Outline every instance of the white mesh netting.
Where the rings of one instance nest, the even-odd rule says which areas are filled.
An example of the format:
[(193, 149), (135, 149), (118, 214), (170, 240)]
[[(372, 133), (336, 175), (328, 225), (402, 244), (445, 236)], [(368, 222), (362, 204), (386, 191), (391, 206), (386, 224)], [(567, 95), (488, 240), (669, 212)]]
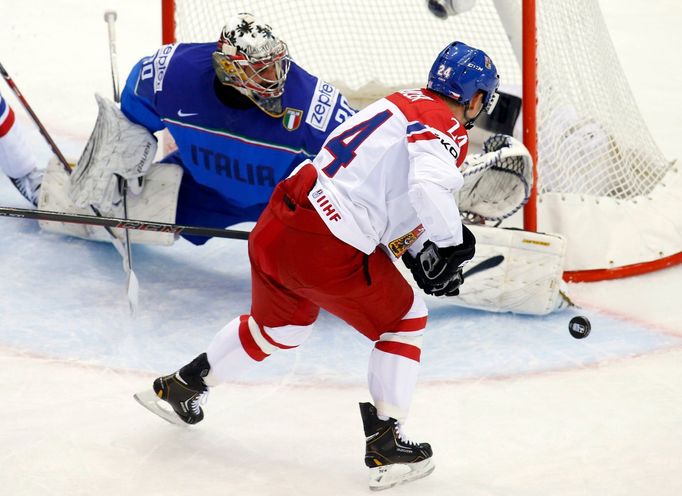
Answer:
[[(176, 0), (176, 41), (215, 41), (226, 19), (236, 12), (251, 12), (270, 25), (289, 46), (292, 57), (308, 71), (336, 85), (356, 104), (373, 100), (396, 89), (423, 86), (433, 59), (444, 46), (456, 39), (484, 49), (495, 61), (504, 86), (521, 85), (520, 56), (512, 47), (505, 26), (520, 29), (520, 0), (505, 0), (504, 25), (493, 0), (479, 0), (471, 11), (443, 20), (433, 17), (422, 0), (246, 0)], [(617, 58), (596, 0), (575, 0), (568, 2), (537, 0), (538, 50), (538, 193), (567, 193), (624, 199), (650, 193), (671, 166), (662, 156), (643, 122)]]

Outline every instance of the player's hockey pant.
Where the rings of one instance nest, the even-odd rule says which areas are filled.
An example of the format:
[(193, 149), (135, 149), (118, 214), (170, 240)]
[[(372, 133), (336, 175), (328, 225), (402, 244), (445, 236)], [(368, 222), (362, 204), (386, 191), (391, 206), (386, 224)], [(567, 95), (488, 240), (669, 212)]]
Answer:
[(227, 325), (216, 337), (207, 350), (211, 371), (206, 379), (209, 385), (228, 378), (279, 349), (296, 347), (310, 334), (310, 327), (322, 308), (339, 317), (376, 343), (370, 359), (369, 374), (370, 390), (380, 414), (397, 418), (405, 417), (416, 381), (422, 336), (426, 321), (427, 311), (423, 301), (401, 275), (389, 257), (380, 248), (368, 256), (334, 237), (309, 203), (307, 196), (315, 183), (317, 174), (313, 166), (308, 164), (292, 177), (279, 184), (250, 236), (249, 249), (252, 271), (252, 299), (251, 318), (243, 316)]

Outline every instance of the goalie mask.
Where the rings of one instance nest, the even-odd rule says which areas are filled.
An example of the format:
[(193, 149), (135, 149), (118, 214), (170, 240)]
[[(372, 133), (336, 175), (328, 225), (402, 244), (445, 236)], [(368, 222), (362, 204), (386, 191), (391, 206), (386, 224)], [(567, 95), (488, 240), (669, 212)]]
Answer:
[(462, 42), (456, 41), (446, 47), (437, 57), (429, 73), (427, 88), (439, 93), (465, 106), (465, 116), (468, 111), (471, 100), (478, 91), (482, 91), (484, 95), (482, 110), (463, 124), (469, 130), (484, 109), (489, 115), (493, 110), (498, 97), (496, 91), (499, 85), (499, 76), (491, 58), (481, 50), (469, 46)]
[(216, 74), (221, 83), (232, 86), (250, 99), (265, 112), (276, 117), (282, 115), (281, 99), (290, 63), (287, 45), (274, 34), (270, 26), (258, 22), (252, 14), (241, 13), (228, 20), (223, 29), (212, 59)]

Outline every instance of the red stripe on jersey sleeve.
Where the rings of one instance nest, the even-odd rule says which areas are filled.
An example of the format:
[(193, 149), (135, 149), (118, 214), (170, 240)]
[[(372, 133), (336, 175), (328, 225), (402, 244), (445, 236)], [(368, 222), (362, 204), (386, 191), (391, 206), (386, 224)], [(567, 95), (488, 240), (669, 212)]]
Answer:
[(407, 142), (412, 143), (419, 141), (439, 139), (436, 135), (429, 131), (427, 131), (417, 134), (413, 134), (407, 137)]

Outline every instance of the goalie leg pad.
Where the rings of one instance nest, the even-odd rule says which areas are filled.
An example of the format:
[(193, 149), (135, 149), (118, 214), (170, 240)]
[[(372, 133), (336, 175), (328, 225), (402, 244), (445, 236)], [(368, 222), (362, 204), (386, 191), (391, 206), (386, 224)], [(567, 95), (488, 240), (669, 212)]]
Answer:
[(71, 199), (76, 206), (83, 208), (93, 205), (105, 215), (111, 215), (121, 200), (121, 191), (119, 185), (119, 177), (134, 184), (133, 180), (145, 177), (153, 162), (157, 147), (156, 138), (145, 128), (128, 120), (115, 103), (96, 94), (99, 111), (95, 126), (75, 169), (69, 179), (71, 184), (69, 194)]
[[(128, 218), (133, 219), (146, 220), (156, 222), (175, 223), (178, 194), (183, 172), (181, 167), (173, 164), (153, 164), (145, 177), (145, 186), (139, 195), (129, 195), (128, 200)], [(39, 207), (42, 210), (89, 215), (93, 215), (92, 209), (75, 207), (69, 196), (69, 176), (58, 159), (52, 158), (48, 164), (41, 187)], [(111, 238), (103, 227), (47, 221), (39, 221), (41, 228), (48, 232), (68, 235), (90, 240), (109, 242)], [(172, 245), (175, 238), (174, 234), (148, 231), (130, 230), (129, 235), (131, 243), (161, 245)], [(112, 216), (123, 217), (122, 204), (118, 209), (112, 212)], [(123, 229), (113, 229), (117, 236), (123, 237)]]
[[(476, 253), (469, 266), (474, 267), (493, 257), (503, 256), (503, 262), (465, 278), (459, 296), (441, 298), (441, 300), (460, 306), (495, 312), (507, 312), (536, 315), (545, 315), (566, 307), (569, 303), (564, 295), (566, 286), (562, 278), (566, 253), (566, 239), (559, 235), (539, 233), (514, 229), (508, 229), (471, 225), (469, 227), (477, 238)], [(416, 286), (408, 271), (400, 271), (412, 285)]]
[(565, 307), (567, 303), (561, 293), (566, 288), (562, 278), (566, 252), (566, 239), (560, 235), (539, 233), (513, 229), (504, 229), (481, 226), (470, 226), (475, 233), (479, 242), (476, 255), (472, 261), (472, 266), (494, 256), (501, 255), (505, 258), (500, 265), (467, 278), (459, 296), (446, 299), (456, 305), (492, 311), (539, 315), (545, 315)]

